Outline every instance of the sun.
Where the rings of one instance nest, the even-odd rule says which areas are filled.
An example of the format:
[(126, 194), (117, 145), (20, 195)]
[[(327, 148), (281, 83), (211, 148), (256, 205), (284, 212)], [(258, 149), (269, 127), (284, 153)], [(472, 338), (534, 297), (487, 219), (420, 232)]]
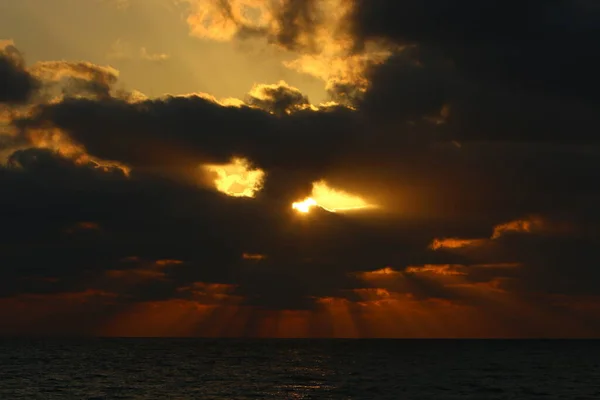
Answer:
[(304, 200), (299, 202), (296, 202), (292, 204), (292, 208), (297, 211), (305, 214), (309, 212), (312, 208), (318, 205), (316, 201), (312, 198), (308, 198)]

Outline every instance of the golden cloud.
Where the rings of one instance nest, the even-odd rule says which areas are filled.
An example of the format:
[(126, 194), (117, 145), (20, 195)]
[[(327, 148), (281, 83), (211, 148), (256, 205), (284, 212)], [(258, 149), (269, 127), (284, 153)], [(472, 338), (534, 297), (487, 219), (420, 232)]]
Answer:
[(293, 209), (301, 213), (307, 213), (314, 207), (318, 206), (317, 202), (312, 198), (307, 198), (307, 199), (300, 201), (292, 203), (292, 209)]
[(490, 238), (467, 239), (455, 238), (437, 238), (433, 240), (429, 247), (434, 250), (445, 249), (457, 249), (480, 246), (493, 243), (494, 241), (511, 233), (529, 234), (540, 233), (565, 234), (572, 232), (573, 227), (568, 224), (563, 224), (546, 220), (538, 216), (531, 216), (529, 217), (515, 220), (497, 225), (493, 228), (493, 232)]
[(230, 41), (240, 37), (257, 36), (266, 38), (267, 42), (297, 54), (295, 59), (284, 62), (285, 66), (298, 72), (311, 75), (325, 81), (328, 90), (340, 85), (351, 85), (361, 92), (367, 88), (368, 82), (365, 77), (365, 72), (368, 67), (385, 61), (398, 49), (382, 42), (374, 41), (367, 42), (360, 53), (356, 52), (355, 42), (351, 32), (351, 24), (347, 21), (354, 10), (354, 2), (349, 0), (320, 0), (309, 2), (297, 2), (250, 0), (184, 0), (190, 5), (187, 21), (192, 36), (217, 41)]
[(474, 246), (482, 243), (486, 239), (470, 239), (448, 238), (436, 239), (430, 244), (430, 248), (434, 250), (445, 249), (457, 249), (465, 247)]
[(370, 204), (364, 199), (357, 195), (348, 193), (344, 191), (330, 187), (326, 181), (322, 180), (314, 183), (310, 197), (292, 204), (292, 208), (302, 213), (308, 213), (313, 207), (319, 207), (330, 212), (345, 212), (377, 207), (374, 205)]
[(382, 280), (394, 279), (402, 273), (390, 267), (384, 267), (384, 268), (377, 270), (364, 272), (360, 272), (356, 274), (357, 277), (365, 281)]
[(115, 84), (119, 76), (119, 71), (109, 66), (101, 66), (88, 62), (47, 61), (43, 61), (35, 64), (29, 68), (29, 72), (34, 76), (45, 81), (60, 81), (61, 79), (71, 77), (85, 80), (96, 81), (107, 86)]
[(265, 173), (262, 169), (252, 169), (249, 161), (243, 158), (233, 158), (230, 163), (219, 165), (215, 164), (203, 165), (202, 168), (213, 176), (213, 184), (217, 190), (230, 196), (237, 197), (254, 197), (256, 193), (262, 189), (264, 181)]
[(169, 95), (169, 97), (182, 98), (193, 98), (198, 97), (220, 105), (226, 107), (236, 107), (238, 108), (247, 105), (243, 100), (231, 97), (222, 99), (218, 99), (214, 96), (210, 94), (203, 92), (193, 92), (191, 93), (175, 95)]
[(72, 159), (78, 165), (90, 164), (101, 171), (108, 172), (115, 169), (120, 170), (126, 176), (130, 175), (131, 169), (127, 166), (121, 163), (114, 161), (105, 160), (89, 155), (86, 151), (84, 147), (74, 142), (63, 132), (59, 129), (55, 128), (48, 128), (44, 129), (30, 129), (26, 131), (29, 141), (36, 147), (50, 149), (64, 157)]
[(461, 265), (442, 264), (438, 265), (427, 264), (422, 266), (410, 266), (405, 269), (405, 273), (416, 274), (428, 273), (433, 274), (451, 276), (463, 276), (468, 274), (465, 271), (465, 267)]
[(160, 267), (164, 267), (171, 266), (179, 265), (183, 264), (183, 261), (174, 259), (160, 259), (155, 261), (156, 266)]
[(498, 225), (495, 227), (491, 238), (496, 239), (510, 232), (519, 233), (531, 233), (535, 231), (539, 231), (543, 229), (544, 225), (544, 220), (538, 217), (528, 217), (530, 218), (511, 221), (503, 224)]
[(7, 47), (15, 45), (14, 40), (10, 39), (0, 39), (0, 51), (4, 51)]

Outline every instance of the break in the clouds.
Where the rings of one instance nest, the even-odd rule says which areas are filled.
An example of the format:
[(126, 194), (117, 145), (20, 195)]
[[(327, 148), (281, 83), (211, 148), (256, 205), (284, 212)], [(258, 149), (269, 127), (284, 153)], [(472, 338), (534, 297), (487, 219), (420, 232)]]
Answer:
[(0, 311), (6, 333), (70, 333), (115, 335), (484, 337), (599, 336), (600, 297), (597, 248), (600, 240), (599, 146), (595, 137), (600, 121), (596, 57), (591, 56), (600, 36), (598, 8), (586, 1), (423, 2), (397, 1), (274, 2), (186, 0), (185, 19), (190, 35), (200, 40), (243, 42), (253, 40), (291, 54), (285, 66), (322, 78), (331, 100), (314, 105), (308, 96), (284, 82), (256, 83), (242, 99), (218, 99), (207, 93), (182, 93), (153, 98), (123, 87), (116, 69), (83, 61), (45, 61), (28, 63), (12, 42), (3, 47), (0, 63), (2, 212)]

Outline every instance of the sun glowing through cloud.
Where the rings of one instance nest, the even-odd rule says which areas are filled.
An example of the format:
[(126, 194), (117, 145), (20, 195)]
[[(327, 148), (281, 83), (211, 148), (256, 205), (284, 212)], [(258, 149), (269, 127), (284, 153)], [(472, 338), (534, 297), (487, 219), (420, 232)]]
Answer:
[(308, 213), (313, 207), (318, 206), (317, 202), (312, 198), (308, 198), (304, 200), (299, 202), (296, 202), (292, 204), (292, 208), (296, 210), (301, 213)]
[(308, 213), (312, 208), (316, 206), (330, 212), (340, 212), (357, 210), (376, 207), (359, 196), (345, 192), (341, 190), (331, 188), (324, 180), (316, 182), (314, 181), (311, 196), (301, 201), (292, 204), (292, 208), (302, 213)]
[(313, 183), (312, 198), (324, 209), (335, 212), (361, 209), (370, 207), (374, 207), (359, 196), (329, 187), (325, 181), (321, 181)]
[(252, 169), (248, 160), (241, 158), (233, 158), (229, 164), (217, 165), (204, 165), (203, 168), (214, 176), (213, 184), (217, 190), (230, 196), (237, 197), (254, 197), (257, 192), (261, 190), (264, 182), (265, 172), (260, 169)]

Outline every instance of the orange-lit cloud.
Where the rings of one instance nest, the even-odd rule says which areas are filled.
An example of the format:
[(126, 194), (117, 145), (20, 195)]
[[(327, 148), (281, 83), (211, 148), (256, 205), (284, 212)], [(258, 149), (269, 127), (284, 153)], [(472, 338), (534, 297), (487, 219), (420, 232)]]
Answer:
[[(189, 2), (193, 12), (187, 17), (187, 21), (190, 27), (190, 33), (195, 36), (220, 41), (228, 41), (233, 39), (239, 31), (240, 25), (246, 25), (253, 29), (258, 30), (268, 29), (269, 24), (272, 17), (269, 12), (268, 6), (266, 2), (251, 0), (236, 0), (232, 2), (221, 3), (216, 1), (208, 0), (195, 0)], [(251, 12), (251, 16), (243, 11), (247, 10)]]
[(183, 261), (179, 260), (171, 259), (158, 259), (160, 260), (156, 260), (155, 263), (158, 267), (163, 267), (180, 265), (183, 264)]
[(377, 270), (358, 273), (358, 277), (365, 280), (383, 279), (396, 276), (400, 274), (400, 272), (395, 270), (390, 267), (386, 267), (381, 269)]
[(28, 139), (34, 147), (50, 149), (65, 157), (73, 160), (76, 164), (83, 165), (92, 165), (97, 169), (106, 172), (116, 169), (120, 170), (126, 177), (130, 175), (131, 169), (122, 163), (106, 160), (91, 156), (87, 153), (84, 147), (74, 142), (63, 132), (59, 129), (55, 128), (45, 128), (43, 129), (29, 129), (26, 133)]
[(354, 211), (376, 207), (359, 196), (336, 189), (330, 187), (324, 180), (313, 183), (312, 193), (310, 197), (292, 204), (292, 208), (302, 213), (308, 213), (314, 207), (319, 207), (330, 212), (343, 212)]
[(234, 107), (239, 108), (243, 106), (248, 106), (243, 100), (236, 98), (231, 97), (222, 99), (218, 99), (214, 96), (208, 93), (202, 92), (194, 92), (190, 93), (175, 95), (171, 97), (178, 98), (191, 98), (198, 97), (207, 100), (225, 107)]
[(276, 115), (290, 114), (296, 111), (308, 109), (317, 110), (317, 108), (309, 103), (308, 98), (298, 89), (289, 85), (283, 80), (276, 84), (265, 84), (255, 85), (248, 93), (246, 97), (246, 103), (264, 110)]
[(324, 181), (314, 182), (313, 187), (312, 196), (321, 207), (334, 212), (355, 210), (374, 207), (362, 198), (356, 195), (332, 188)]
[(305, 214), (309, 212), (312, 208), (318, 206), (317, 202), (312, 198), (307, 198), (307, 199), (300, 201), (292, 203), (292, 209)]
[(418, 274), (423, 273), (429, 273), (441, 275), (456, 276), (464, 276), (468, 274), (465, 271), (465, 267), (461, 265), (456, 265), (444, 264), (442, 265), (432, 265), (414, 266), (410, 266), (405, 269), (406, 273)]
[(266, 260), (267, 256), (263, 254), (249, 253), (243, 253), (242, 256), (243, 260), (258, 261)]
[(35, 64), (28, 69), (31, 74), (41, 80), (51, 82), (57, 82), (65, 78), (76, 78), (88, 81), (93, 81), (102, 87), (106, 94), (117, 81), (119, 76), (119, 71), (110, 66), (101, 66), (88, 62), (48, 61), (43, 61)]
[(494, 231), (491, 238), (493, 239), (497, 239), (510, 233), (533, 234), (567, 235), (573, 233), (575, 230), (574, 226), (567, 221), (555, 220), (544, 218), (538, 215), (535, 215), (524, 218), (518, 219), (501, 224), (494, 227)]
[(14, 47), (15, 45), (15, 44), (14, 40), (10, 39), (0, 39), (0, 52), (4, 51), (4, 50), (10, 46), (10, 47)]
[(284, 62), (285, 66), (295, 71), (316, 77), (324, 81), (326, 90), (333, 91), (338, 87), (348, 86), (359, 92), (363, 92), (368, 88), (369, 82), (365, 76), (365, 72), (369, 66), (383, 63), (393, 53), (383, 46), (374, 44), (368, 47), (366, 52), (362, 54), (350, 54), (349, 42), (329, 42), (331, 43), (324, 47), (321, 53), (315, 54), (303, 54), (294, 60)]
[(353, 289), (353, 292), (359, 295), (360, 298), (364, 301), (375, 301), (389, 299), (395, 296), (387, 289), (383, 288), (359, 288), (357, 289)]
[(201, 167), (213, 175), (213, 182), (216, 189), (221, 192), (234, 197), (254, 197), (258, 191), (262, 189), (266, 172), (260, 169), (252, 169), (248, 160), (241, 158), (233, 158), (229, 164), (217, 165), (205, 165)]
[(262, 36), (269, 43), (292, 52), (297, 57), (284, 63), (285, 66), (298, 72), (311, 75), (325, 81), (327, 90), (348, 85), (359, 91), (363, 90), (369, 85), (364, 73), (369, 66), (384, 62), (395, 50), (388, 45), (374, 40), (368, 41), (360, 53), (356, 49), (351, 31), (352, 27), (348, 20), (353, 11), (354, 2), (346, 0), (321, 0), (303, 3), (287, 2), (270, 2), (258, 0), (185, 0), (190, 6), (190, 12), (187, 19), (191, 35), (201, 38), (219, 41), (230, 41), (238, 38)]
[(493, 228), (493, 232), (490, 238), (467, 239), (455, 238), (450, 238), (434, 239), (429, 247), (434, 250), (445, 249), (457, 249), (481, 246), (485, 244), (498, 239), (510, 233), (530, 234), (539, 233), (565, 233), (569, 232), (573, 229), (567, 224), (552, 223), (538, 216), (527, 217), (529, 218), (518, 219), (497, 225)]
[[(335, 101), (329, 101), (316, 105), (311, 104), (307, 96), (302, 93), (299, 89), (288, 84), (286, 81), (281, 80), (277, 83), (273, 84), (254, 84), (243, 100), (233, 97), (219, 99), (210, 94), (202, 92), (197, 92), (173, 96), (173, 97), (184, 98), (200, 97), (225, 107), (234, 107), (238, 108), (247, 107), (260, 109), (274, 115), (281, 116), (304, 110), (310, 110), (314, 111), (325, 110), (335, 107), (343, 107)], [(345, 108), (352, 109), (350, 105), (344, 105)]]
[(483, 241), (480, 239), (470, 239), (448, 238), (441, 239), (434, 239), (430, 246), (430, 248), (434, 250), (443, 249), (456, 249), (465, 247), (474, 246), (481, 243)]
[(526, 219), (515, 220), (495, 226), (491, 239), (496, 239), (508, 233), (514, 232), (515, 233), (531, 233), (542, 230), (544, 225), (544, 220), (538, 217), (531, 217)]

